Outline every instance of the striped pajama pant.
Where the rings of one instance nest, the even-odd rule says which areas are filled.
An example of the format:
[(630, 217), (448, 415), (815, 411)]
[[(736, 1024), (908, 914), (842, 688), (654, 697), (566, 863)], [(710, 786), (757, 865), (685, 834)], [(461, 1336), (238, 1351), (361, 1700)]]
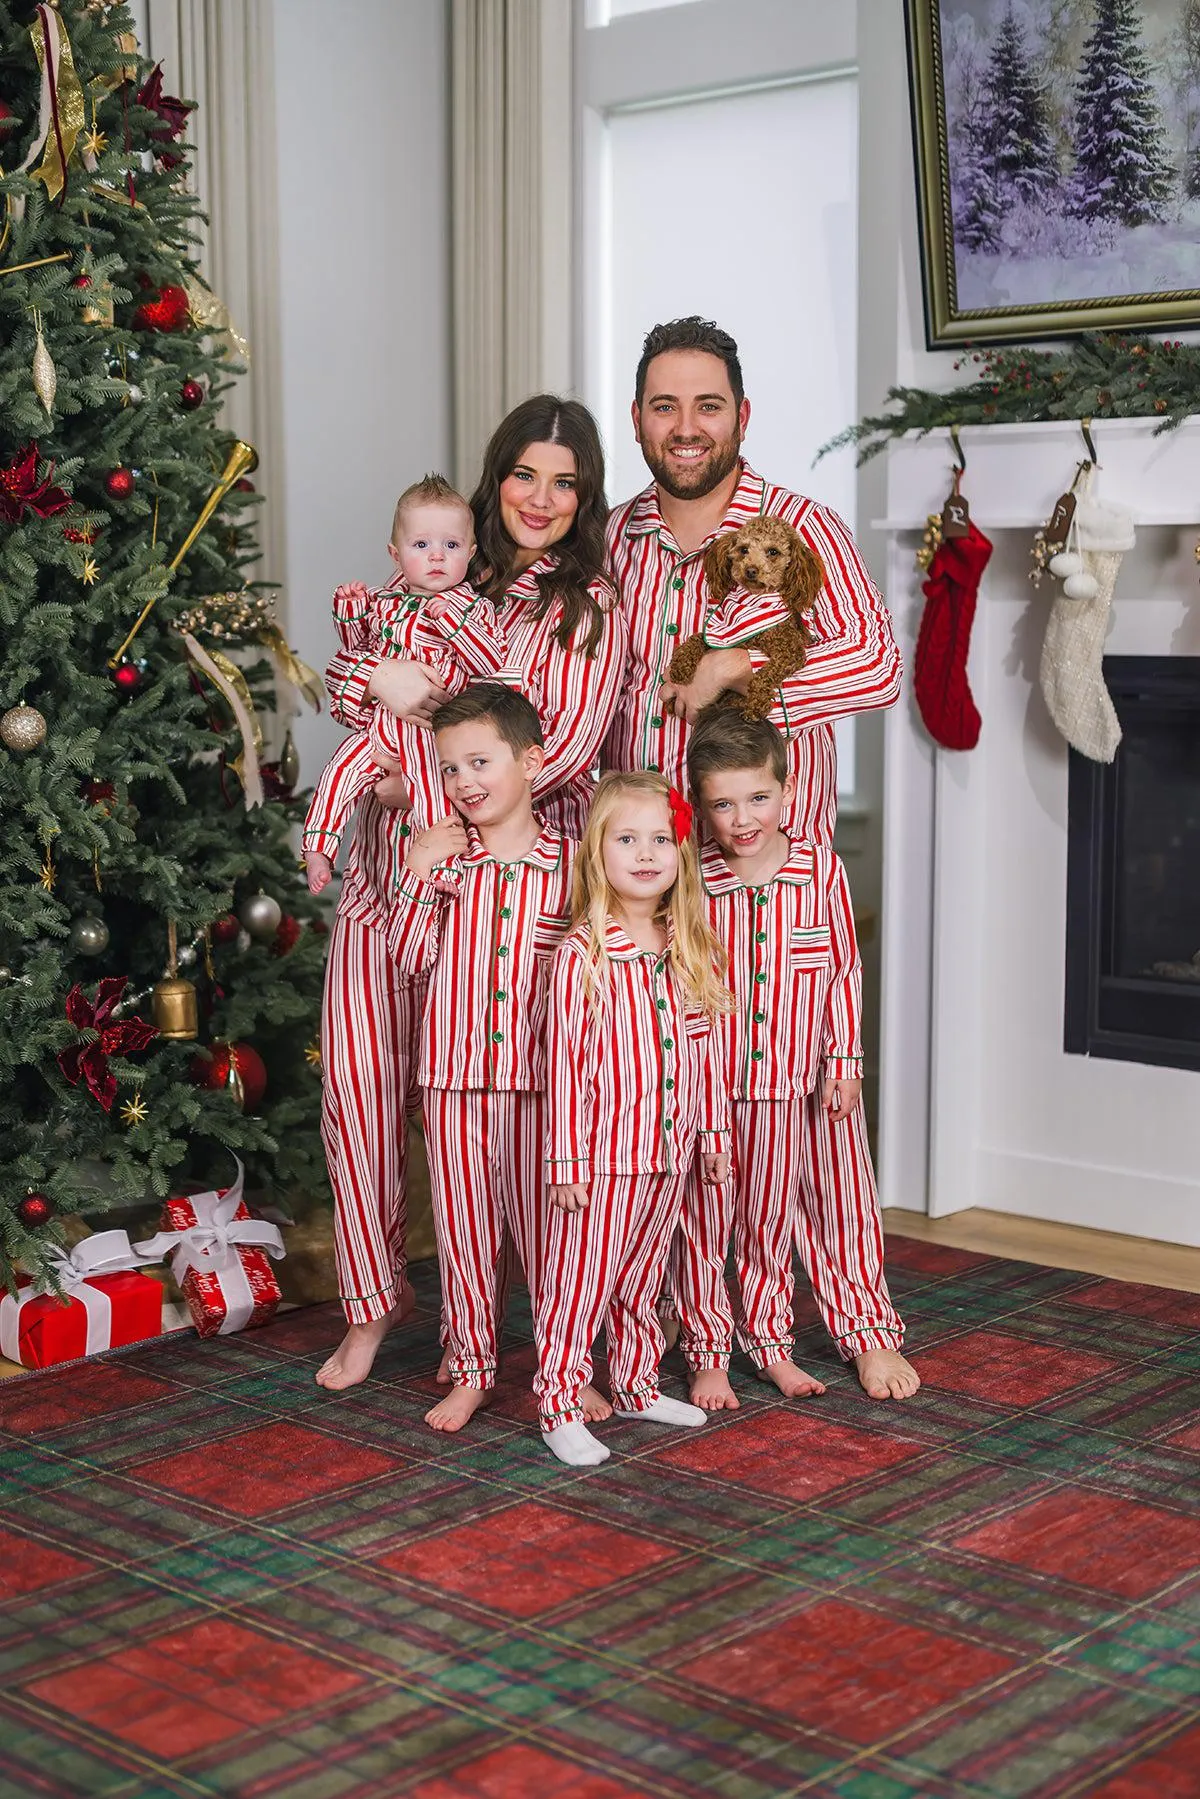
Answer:
[(424, 1095), (424, 1118), (432, 1204), (441, 1275), (444, 1328), (451, 1350), (449, 1370), (453, 1385), (484, 1389), (494, 1386), (497, 1366), (497, 1311), (506, 1283), (503, 1265), (506, 1231), (525, 1271), (531, 1302), (535, 1307), (541, 1277), (544, 1215), (545, 1095), (539, 1092), (426, 1088)]
[(608, 1365), (613, 1402), (621, 1409), (643, 1410), (659, 1397), (659, 1367), (665, 1343), (656, 1305), (689, 1174), (681, 1174), (593, 1175), (588, 1183), (589, 1205), (576, 1213), (549, 1208), (536, 1327), (539, 1369), (534, 1385), (543, 1429), (583, 1419), (579, 1396), (592, 1377), (591, 1345), (606, 1321)]
[(335, 1253), (339, 1291), (348, 1322), (362, 1323), (385, 1317), (396, 1303), (406, 1268), (406, 1215), (407, 1115), (420, 1101), (415, 1082), (418, 1040), (425, 999), (425, 982), (404, 981), (386, 949), (383, 931), (338, 914), (332, 927), (323, 1000), (321, 1035), (323, 1073), (322, 1134), (335, 1205)]
[(891, 1301), (883, 1269), (883, 1240), (863, 1108), (860, 1104), (847, 1120), (832, 1121), (815, 1092), (800, 1100), (732, 1100), (732, 1180), (720, 1188), (703, 1188), (695, 1177), (689, 1182), (672, 1261), (672, 1295), (680, 1321), (682, 1350), (692, 1370), (728, 1367), (735, 1319), (724, 1275), (731, 1232), (740, 1299), (737, 1335), (757, 1367), (790, 1356), (792, 1344), (793, 1238), (825, 1326), (845, 1361), (871, 1348), (900, 1348), (904, 1329)]

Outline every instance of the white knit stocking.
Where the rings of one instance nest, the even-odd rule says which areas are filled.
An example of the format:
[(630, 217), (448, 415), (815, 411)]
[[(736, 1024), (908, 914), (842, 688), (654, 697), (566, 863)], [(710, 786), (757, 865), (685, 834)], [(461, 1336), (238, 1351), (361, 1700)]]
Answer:
[(1053, 601), (1045, 635), (1040, 668), (1040, 684), (1053, 721), (1066, 741), (1089, 759), (1112, 762), (1123, 733), (1103, 679), (1101, 665), (1115, 585), (1125, 551), (1134, 544), (1134, 531), (1129, 513), (1086, 497), (1079, 500), (1072, 533), (1078, 556), (1061, 560), (1080, 566), (1067, 576), (1062, 592)]

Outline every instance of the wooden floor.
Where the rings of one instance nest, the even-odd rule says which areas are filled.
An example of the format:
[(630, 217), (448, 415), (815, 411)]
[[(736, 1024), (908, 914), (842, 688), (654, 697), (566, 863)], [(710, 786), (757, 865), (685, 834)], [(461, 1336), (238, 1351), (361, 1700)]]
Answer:
[(900, 1208), (886, 1208), (883, 1214), (885, 1232), (1038, 1264), (1190, 1292), (1200, 1292), (1200, 1248), (1184, 1247), (1147, 1239), (971, 1208), (939, 1218)]

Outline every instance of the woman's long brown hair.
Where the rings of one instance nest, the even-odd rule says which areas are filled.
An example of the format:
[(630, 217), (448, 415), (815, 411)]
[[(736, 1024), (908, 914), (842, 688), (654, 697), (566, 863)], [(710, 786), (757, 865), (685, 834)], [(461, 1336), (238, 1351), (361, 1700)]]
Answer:
[(578, 506), (570, 530), (553, 548), (555, 567), (538, 575), (538, 616), (543, 616), (557, 599), (563, 614), (554, 635), (563, 649), (569, 648), (585, 626), (588, 632), (582, 646), (587, 656), (594, 656), (603, 636), (604, 609), (588, 589), (604, 576), (606, 507), (603, 453), (596, 424), (588, 409), (580, 402), (543, 393), (523, 401), (508, 414), (494, 432), (486, 448), (480, 480), (470, 502), (475, 524), (476, 550), (468, 577), (487, 598), (500, 602), (511, 583), (517, 547), (501, 521), (499, 490), (532, 443), (561, 443), (573, 453)]

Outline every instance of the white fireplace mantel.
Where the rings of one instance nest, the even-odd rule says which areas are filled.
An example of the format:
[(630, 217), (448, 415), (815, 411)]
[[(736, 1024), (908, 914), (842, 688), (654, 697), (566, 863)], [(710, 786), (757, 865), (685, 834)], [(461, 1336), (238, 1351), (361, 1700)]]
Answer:
[[(1049, 577), (1036, 590), (1028, 580), (1030, 542), (1087, 453), (1079, 426), (1058, 423), (961, 428), (971, 515), (996, 546), (980, 591), (968, 669), (983, 723), (978, 748), (965, 754), (936, 749), (924, 729), (910, 692), (913, 651), (924, 601), (914, 558), (927, 515), (942, 508), (955, 459), (947, 430), (898, 440), (888, 448), (886, 516), (877, 527), (889, 533), (887, 592), (910, 679), (886, 726), (879, 1175), (882, 1202), (944, 1214), (974, 1205), (1200, 1246), (1200, 1075), (1065, 1053), (1061, 1045), (1065, 940), (1068, 752), (1046, 712), (1037, 679), (1046, 615), (1060, 585)], [(1200, 656), (1200, 592), (1192, 549), (1200, 522), (1200, 418), (1156, 435), (1157, 420), (1101, 421), (1091, 427), (1098, 457), (1097, 492), (1132, 511), (1140, 538), (1121, 568), (1108, 647), (1113, 653)]]

